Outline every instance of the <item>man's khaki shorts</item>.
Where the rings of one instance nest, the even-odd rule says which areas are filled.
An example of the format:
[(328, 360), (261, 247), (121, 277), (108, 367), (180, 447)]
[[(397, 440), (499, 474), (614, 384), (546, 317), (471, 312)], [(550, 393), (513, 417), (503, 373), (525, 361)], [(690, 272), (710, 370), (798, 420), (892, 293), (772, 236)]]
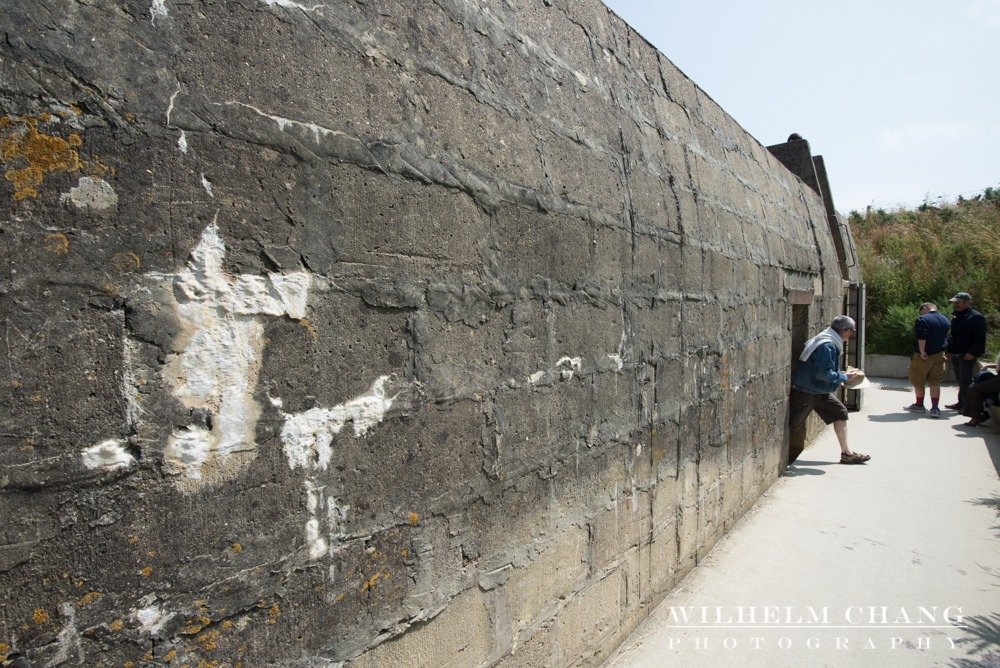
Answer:
[(920, 353), (914, 353), (911, 359), (909, 367), (909, 380), (911, 384), (918, 385), (928, 384), (933, 385), (939, 385), (944, 378), (946, 371), (946, 351), (942, 351), (928, 356), (927, 360), (921, 359)]

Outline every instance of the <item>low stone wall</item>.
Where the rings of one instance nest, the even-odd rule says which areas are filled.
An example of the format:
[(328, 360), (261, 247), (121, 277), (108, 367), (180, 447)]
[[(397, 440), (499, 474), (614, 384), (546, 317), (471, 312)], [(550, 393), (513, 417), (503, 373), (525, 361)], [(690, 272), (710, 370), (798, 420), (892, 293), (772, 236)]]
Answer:
[(866, 375), (873, 378), (878, 377), (904, 379), (908, 378), (908, 372), (910, 356), (881, 355), (877, 354), (867, 354), (865, 358), (865, 370)]

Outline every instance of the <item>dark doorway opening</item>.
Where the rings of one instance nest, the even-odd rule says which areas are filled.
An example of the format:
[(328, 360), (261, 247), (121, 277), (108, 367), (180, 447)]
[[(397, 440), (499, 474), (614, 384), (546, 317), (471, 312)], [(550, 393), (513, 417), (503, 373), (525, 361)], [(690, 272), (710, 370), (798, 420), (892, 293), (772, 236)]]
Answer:
[[(809, 336), (809, 304), (793, 304), (791, 316), (791, 368), (794, 368)], [(787, 464), (793, 463), (802, 452), (805, 446), (807, 431), (807, 422), (800, 427), (789, 431), (789, 444)]]

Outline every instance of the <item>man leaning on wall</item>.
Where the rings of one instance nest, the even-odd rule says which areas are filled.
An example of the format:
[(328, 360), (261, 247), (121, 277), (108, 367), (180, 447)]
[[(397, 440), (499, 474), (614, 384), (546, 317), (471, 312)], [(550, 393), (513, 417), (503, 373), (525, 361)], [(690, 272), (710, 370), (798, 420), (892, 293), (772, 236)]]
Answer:
[(792, 375), (792, 389), (790, 399), (790, 427), (793, 432), (802, 427), (811, 412), (815, 410), (824, 423), (833, 425), (841, 450), (840, 462), (844, 464), (862, 464), (870, 459), (869, 455), (852, 452), (847, 444), (846, 425), (848, 417), (847, 408), (832, 393), (842, 383), (854, 381), (862, 376), (854, 371), (847, 373), (840, 370), (840, 357), (843, 352), (843, 345), (856, 331), (856, 322), (848, 316), (836, 316), (828, 328), (806, 342)]
[(918, 309), (918, 317), (913, 325), (916, 338), (915, 349), (909, 365), (909, 379), (915, 390), (915, 402), (904, 409), (908, 411), (922, 413), (928, 412), (924, 404), (925, 386), (929, 386), (931, 402), (930, 417), (940, 418), (939, 400), (940, 396), (940, 385), (946, 371), (946, 359), (947, 339), (950, 323), (947, 317), (938, 312), (936, 305), (926, 301)]

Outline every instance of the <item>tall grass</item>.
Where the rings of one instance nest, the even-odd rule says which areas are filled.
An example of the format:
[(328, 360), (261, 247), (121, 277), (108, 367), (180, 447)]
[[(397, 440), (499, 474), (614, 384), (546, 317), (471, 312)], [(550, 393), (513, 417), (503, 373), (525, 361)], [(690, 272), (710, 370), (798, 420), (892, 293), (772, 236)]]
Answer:
[(970, 199), (959, 199), (958, 203), (937, 206), (926, 202), (914, 210), (901, 209), (889, 212), (880, 209), (862, 214), (852, 210), (849, 218), (857, 243), (863, 277), (867, 287), (867, 351), (871, 353), (894, 354), (910, 354), (913, 342), (912, 328), (920, 302), (934, 302), (942, 313), (950, 315), (949, 298), (959, 291), (971, 292), (974, 307), (986, 316), (988, 324), (987, 356), (994, 359), (1000, 350), (1000, 188), (986, 188), (983, 193)]

